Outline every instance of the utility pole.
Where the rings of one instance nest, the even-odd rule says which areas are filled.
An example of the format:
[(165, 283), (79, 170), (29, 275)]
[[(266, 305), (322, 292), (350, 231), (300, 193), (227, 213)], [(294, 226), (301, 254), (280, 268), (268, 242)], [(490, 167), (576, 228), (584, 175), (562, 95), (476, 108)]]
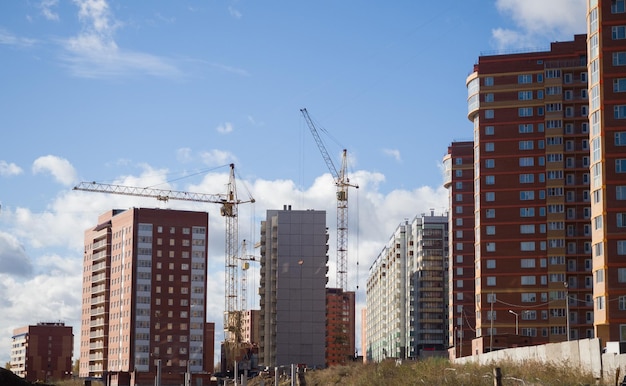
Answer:
[(518, 321), (519, 314), (511, 310), (509, 310), (509, 314), (510, 313), (515, 315), (515, 334), (518, 335), (519, 335), (519, 319)]
[(566, 303), (566, 327), (567, 341), (570, 341), (570, 332), (569, 313), (569, 300), (568, 283), (564, 282), (565, 291)]
[(495, 301), (493, 292), (491, 294), (490, 321), (490, 352), (492, 352), (493, 346), (493, 326), (494, 322), (493, 313), (493, 309)]

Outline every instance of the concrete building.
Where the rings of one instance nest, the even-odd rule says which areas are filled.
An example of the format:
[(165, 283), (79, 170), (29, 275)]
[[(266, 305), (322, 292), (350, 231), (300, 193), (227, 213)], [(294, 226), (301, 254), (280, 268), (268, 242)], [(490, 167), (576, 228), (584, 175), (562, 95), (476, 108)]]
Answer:
[(423, 214), (414, 218), (407, 234), (408, 238), (407, 253), (407, 279), (408, 297), (406, 303), (407, 316), (406, 320), (407, 342), (407, 357), (415, 359), (435, 354), (438, 355), (448, 348), (449, 335), (448, 304), (448, 215), (435, 215), (432, 210), (430, 214)]
[(242, 341), (250, 343), (254, 345), (258, 346), (259, 342), (260, 332), (259, 326), (260, 320), (260, 310), (244, 310), (242, 313)]
[(604, 346), (609, 341), (626, 341), (626, 225), (626, 9), (624, 0), (589, 0), (587, 13), (589, 61), (588, 65), (590, 101), (589, 105), (590, 125), (589, 141), (591, 146), (591, 239), (594, 307), (592, 313), (595, 333)]
[(449, 190), (449, 208), (450, 212), (448, 228), (449, 232), (449, 280), (448, 284), (449, 292), (449, 337), (450, 357), (455, 358), (472, 354), (472, 341), (475, 337), (474, 288), (474, 193), (473, 142), (469, 141), (453, 142), (448, 148), (448, 152), (443, 161), (445, 173), (444, 186)]
[(189, 371), (193, 378), (206, 377), (213, 371), (214, 325), (205, 321), (206, 308), (208, 229), (208, 213), (186, 211), (133, 208), (128, 210), (112, 210), (99, 216), (97, 225), (85, 231), (82, 314), (80, 352), (80, 376), (98, 378), (106, 376), (108, 381), (121, 385), (152, 385), (159, 373), (162, 385), (181, 384)]
[(351, 291), (344, 291), (338, 288), (326, 288), (326, 366), (345, 364), (355, 359), (355, 293)]
[(309, 367), (325, 367), (326, 317), (326, 290), (328, 267), (328, 235), (326, 225), (326, 212), (313, 210), (292, 210), (290, 206), (286, 206), (281, 210), (267, 210), (265, 220), (261, 222), (260, 297), (260, 339), (259, 364), (263, 366), (284, 366), (294, 364), (303, 364)]
[[(475, 324), (477, 338), (499, 334), (517, 334), (533, 337), (536, 343), (555, 342), (593, 336), (590, 207), (589, 180), (589, 141), (586, 39), (585, 35), (576, 35), (573, 41), (552, 43), (549, 51), (501, 55), (481, 56), (467, 80), (468, 96), (468, 117), (474, 128), (474, 160)], [(487, 350), (500, 348), (490, 344)]]
[(13, 330), (10, 364), (12, 372), (30, 382), (40, 381), (47, 382), (71, 379), (72, 375), (72, 360), (74, 339), (72, 328), (61, 322), (42, 322), (37, 324), (18, 328)]
[(367, 343), (364, 360), (377, 362), (389, 358), (418, 358), (435, 351), (440, 352), (448, 347), (448, 302), (447, 288), (448, 244), (447, 215), (436, 216), (432, 213), (428, 215), (422, 215), (399, 225), (388, 242), (369, 269), (366, 292), (366, 337)]

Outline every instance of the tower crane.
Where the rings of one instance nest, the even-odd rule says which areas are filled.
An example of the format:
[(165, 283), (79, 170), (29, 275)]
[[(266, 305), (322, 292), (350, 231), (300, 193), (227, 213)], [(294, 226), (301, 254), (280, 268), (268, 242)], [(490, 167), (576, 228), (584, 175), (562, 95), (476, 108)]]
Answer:
[(326, 164), (334, 180), (337, 190), (336, 194), (337, 206), (337, 287), (347, 291), (348, 241), (348, 187), (358, 188), (358, 184), (351, 184), (347, 175), (347, 150), (343, 148), (341, 169), (338, 171), (329, 155), (323, 142), (306, 108), (300, 110), (304, 117)]
[(242, 271), (240, 295), (240, 311), (247, 311), (247, 272), (250, 266), (249, 262), (257, 262), (257, 257), (253, 255), (249, 255), (247, 252), (247, 243), (245, 239), (241, 241), (242, 243), (241, 251), (239, 259), (243, 262), (241, 267)]
[(153, 197), (160, 201), (178, 200), (221, 204), (220, 213), (225, 219), (226, 224), (225, 247), (225, 302), (224, 321), (225, 341), (237, 343), (241, 334), (239, 321), (240, 317), (237, 310), (238, 258), (238, 204), (256, 202), (251, 196), (246, 200), (240, 200), (237, 195), (235, 177), (234, 164), (230, 164), (230, 176), (226, 194), (209, 194), (157, 189), (153, 188), (141, 188), (92, 182), (82, 182), (73, 188), (75, 190), (144, 197)]

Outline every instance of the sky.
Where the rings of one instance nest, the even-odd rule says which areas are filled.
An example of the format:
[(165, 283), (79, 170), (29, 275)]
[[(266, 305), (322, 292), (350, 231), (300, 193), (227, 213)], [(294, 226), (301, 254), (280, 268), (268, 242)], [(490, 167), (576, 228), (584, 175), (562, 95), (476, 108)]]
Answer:
[[(49, 321), (61, 321), (74, 328), (76, 360), (79, 354), (83, 232), (97, 223), (97, 216), (113, 208), (152, 207), (209, 211), (208, 320), (216, 323), (216, 343), (223, 339), (221, 319), (224, 306), (224, 221), (217, 205), (171, 201), (165, 205), (153, 199), (72, 190), (81, 180), (213, 194), (225, 193), (230, 163), (235, 163), (239, 199), (255, 198), (256, 203), (239, 205), (239, 238), (248, 240), (248, 254), (260, 254), (254, 248), (266, 210), (283, 208), (326, 210), (330, 237), (329, 285), (335, 285), (336, 209), (334, 181), (299, 109), (308, 111), (336, 167), (341, 167), (341, 149), (348, 149), (349, 180), (360, 187), (349, 192), (348, 290), (357, 291), (357, 330), (361, 324), (359, 310), (365, 306), (365, 285), (369, 268), (399, 224), (423, 213), (445, 214), (448, 194), (442, 186), (442, 160), (451, 142), (472, 139), (472, 124), (467, 120), (466, 79), (480, 55), (529, 49), (549, 49), (550, 42), (573, 40), (573, 35), (585, 33), (585, 0), (470, 0), (445, 2), (404, 0), (385, 2), (354, 0), (285, 1), (218, 0), (138, 1), (106, 0), (24, 0), (1, 2), (0, 11), (0, 367), (10, 360), (11, 339), (14, 328)], [(249, 308), (258, 308), (258, 266), (254, 265), (247, 275)]]

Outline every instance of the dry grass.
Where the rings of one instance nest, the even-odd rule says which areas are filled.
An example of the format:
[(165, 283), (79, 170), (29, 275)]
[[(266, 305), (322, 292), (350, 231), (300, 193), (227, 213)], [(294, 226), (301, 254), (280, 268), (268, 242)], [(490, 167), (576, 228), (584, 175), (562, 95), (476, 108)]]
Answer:
[[(528, 362), (523, 364), (503, 363), (492, 366), (482, 366), (474, 364), (458, 365), (453, 365), (446, 359), (439, 359), (433, 358), (422, 361), (406, 361), (398, 366), (395, 361), (387, 361), (377, 364), (351, 364), (344, 366), (337, 366), (322, 370), (310, 371), (306, 373), (306, 386), (352, 385), (357, 386), (402, 385), (443, 385), (472, 386), (493, 385), (493, 370), (496, 366), (501, 368), (503, 379), (503, 385), (548, 386), (603, 385), (608, 385), (599, 382), (589, 374), (581, 373), (579, 369), (563, 366), (546, 365)], [(250, 386), (260, 385), (260, 378), (249, 381)], [(279, 382), (280, 385), (289, 385), (290, 381), (286, 377)], [(265, 378), (265, 385), (273, 385), (273, 379)]]

